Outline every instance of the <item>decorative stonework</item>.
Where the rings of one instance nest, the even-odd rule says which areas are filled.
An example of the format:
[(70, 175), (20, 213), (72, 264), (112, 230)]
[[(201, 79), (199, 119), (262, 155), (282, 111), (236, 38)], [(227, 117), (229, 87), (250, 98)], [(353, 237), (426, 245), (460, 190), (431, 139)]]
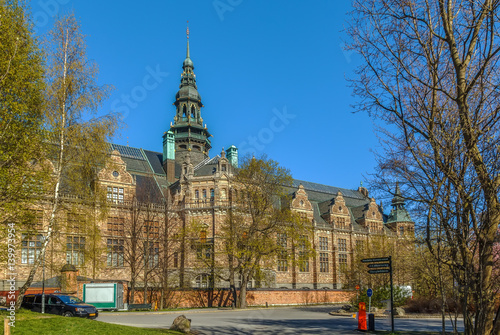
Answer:
[(295, 209), (306, 211), (312, 211), (312, 206), (308, 198), (307, 192), (305, 190), (302, 184), (300, 184), (297, 190), (294, 194), (292, 199), (291, 206), (294, 210)]

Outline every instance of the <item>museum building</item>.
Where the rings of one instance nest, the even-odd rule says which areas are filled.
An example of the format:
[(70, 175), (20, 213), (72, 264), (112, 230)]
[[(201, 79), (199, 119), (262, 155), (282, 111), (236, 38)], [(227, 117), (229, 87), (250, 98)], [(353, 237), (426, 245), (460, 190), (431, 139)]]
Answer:
[[(60, 268), (77, 269), (78, 281), (120, 281), (129, 286), (132, 279), (136, 290), (141, 290), (146, 285), (153, 289), (164, 285), (166, 278), (170, 287), (206, 288), (212, 285), (221, 288), (230, 285), (222, 279), (212, 279), (215, 271), (207, 266), (207, 258), (218, 257), (217, 264), (224, 264), (221, 242), (218, 238), (221, 227), (228, 214), (228, 209), (237, 189), (232, 183), (231, 178), (238, 167), (238, 148), (232, 145), (211, 158), (211, 135), (202, 117), (203, 103), (197, 87), (193, 61), (191, 60), (188, 41), (186, 58), (183, 63), (180, 87), (173, 103), (175, 110), (173, 121), (163, 135), (163, 153), (110, 143), (111, 163), (99, 172), (99, 183), (106, 189), (110, 208), (107, 218), (97, 223), (101, 234), (100, 248), (90, 248), (90, 238), (80, 231), (67, 228), (75, 217), (69, 214), (58, 219), (64, 221), (51, 242), (46, 254), (46, 276), (55, 288), (60, 284)], [(349, 267), (361, 245), (372, 237), (381, 235), (397, 238), (414, 235), (414, 225), (405, 207), (405, 202), (397, 187), (390, 212), (387, 216), (365, 188), (361, 186), (354, 190), (335, 187), (295, 179), (287, 190), (291, 197), (290, 206), (314, 227), (312, 244), (316, 253), (299, 265), (280, 258), (274, 264), (265, 266), (265, 279), (251, 281), (251, 287), (299, 289), (338, 289), (347, 284), (342, 271)], [(39, 233), (24, 235), (18, 262), (19, 279), (26, 277), (41, 248), (40, 236), (46, 227), (48, 214), (42, 207), (37, 211)], [(135, 233), (140, 241), (134, 244), (135, 254), (131, 255), (131, 240)], [(190, 225), (196, 225), (196, 229), (189, 229), (191, 235), (179, 235)], [(40, 286), (41, 274), (38, 270), (33, 287)], [(133, 259), (138, 264), (132, 274), (130, 264)], [(287, 245), (286, 237), (279, 243)], [(4, 288), (8, 278), (4, 276)]]

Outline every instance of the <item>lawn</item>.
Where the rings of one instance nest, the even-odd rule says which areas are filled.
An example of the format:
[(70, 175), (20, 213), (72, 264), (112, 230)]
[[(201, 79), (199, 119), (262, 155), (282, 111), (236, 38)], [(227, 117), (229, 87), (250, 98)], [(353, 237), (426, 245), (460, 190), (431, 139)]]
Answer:
[[(44, 315), (26, 310), (19, 310), (16, 314), (15, 328), (11, 327), (11, 335), (52, 335), (69, 334), (73, 335), (96, 334), (116, 334), (123, 335), (142, 334), (147, 335), (166, 334), (177, 335), (182, 333), (161, 329), (157, 329), (139, 328), (105, 323), (100, 321), (73, 317), (71, 318), (47, 314)], [(5, 312), (1, 312), (0, 316), (4, 319), (9, 315)], [(3, 334), (3, 320), (2, 323), (2, 329), (0, 334)]]

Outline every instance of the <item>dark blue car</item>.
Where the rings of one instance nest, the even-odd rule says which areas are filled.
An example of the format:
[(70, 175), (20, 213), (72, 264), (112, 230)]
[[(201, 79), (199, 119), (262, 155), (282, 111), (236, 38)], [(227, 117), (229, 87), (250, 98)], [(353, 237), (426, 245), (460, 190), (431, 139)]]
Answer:
[[(54, 314), (70, 317), (74, 316), (94, 319), (98, 317), (98, 312), (95, 306), (86, 303), (74, 296), (58, 294), (45, 294), (45, 313)], [(42, 294), (29, 294), (24, 296), (21, 307), (28, 309), (35, 312), (41, 312), (42, 308)]]

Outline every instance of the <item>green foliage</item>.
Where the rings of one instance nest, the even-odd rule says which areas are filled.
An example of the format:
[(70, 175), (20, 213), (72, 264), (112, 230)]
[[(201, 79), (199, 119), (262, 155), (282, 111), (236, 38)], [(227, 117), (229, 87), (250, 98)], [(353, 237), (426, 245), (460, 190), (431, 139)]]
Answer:
[[(287, 189), (292, 183), (292, 178), (288, 170), (282, 167), (278, 163), (264, 156), (259, 158), (249, 157), (243, 160), (240, 168), (235, 174), (232, 180), (235, 191), (231, 199), (231, 206), (221, 231), (221, 236), (224, 240), (225, 252), (228, 259), (223, 261), (229, 268), (230, 281), (234, 279), (235, 274), (239, 273), (242, 288), (253, 278), (260, 280), (266, 280), (265, 270), (276, 265), (276, 256), (285, 254), (292, 259), (292, 254), (286, 252), (278, 241), (278, 234), (285, 235), (289, 245), (295, 244), (299, 246), (305, 258), (311, 256), (312, 227), (311, 223), (302, 218), (291, 210), (290, 205), (291, 195), (287, 193)], [(238, 307), (246, 307), (245, 295), (240, 291), (238, 303)]]
[(26, 8), (15, 0), (0, 2), (0, 209), (2, 213), (0, 223), (2, 227), (9, 222), (25, 223), (29, 224), (33, 221), (27, 210), (34, 197), (38, 196), (41, 188), (35, 187), (43, 180), (44, 171), (38, 163), (43, 157), (43, 152), (40, 148), (43, 118), (44, 64), (43, 55), (34, 36)]
[[(53, 231), (61, 227), (58, 221), (68, 219), (69, 212), (83, 218), (74, 221), (68, 232), (76, 234), (85, 239), (85, 261), (94, 278), (102, 265), (101, 256), (104, 248), (98, 223), (107, 213), (106, 191), (98, 184), (98, 171), (107, 165), (109, 158), (108, 142), (117, 128), (119, 116), (110, 114), (95, 118), (98, 107), (109, 94), (110, 90), (109, 86), (98, 86), (97, 81), (97, 66), (86, 58), (86, 50), (84, 36), (80, 31), (80, 25), (72, 14), (58, 19), (45, 42), (47, 64), (44, 75), (45, 83), (43, 131), (43, 145), (46, 161), (53, 163), (49, 181), (44, 190), (44, 197), (37, 199), (40, 203), (44, 202), (49, 211), (48, 225), (44, 228), (45, 241), (41, 249), (40, 255), (44, 254), (48, 244), (54, 237)], [(25, 283), (20, 289), (17, 303), (18, 307), (22, 296), (31, 283), (41, 260), (38, 256)]]
[[(373, 289), (373, 294), (371, 298), (371, 306), (379, 308), (386, 308), (388, 300), (390, 304), (391, 291), (390, 290), (390, 285), (386, 285), (388, 286), (383, 286)], [(394, 307), (399, 307), (405, 305), (408, 300), (407, 292), (400, 287), (394, 286), (393, 293), (394, 291)], [(351, 302), (355, 308), (358, 308), (358, 302), (365, 302), (368, 310), (369, 298), (366, 294), (367, 289), (361, 289), (358, 297), (352, 297)]]

